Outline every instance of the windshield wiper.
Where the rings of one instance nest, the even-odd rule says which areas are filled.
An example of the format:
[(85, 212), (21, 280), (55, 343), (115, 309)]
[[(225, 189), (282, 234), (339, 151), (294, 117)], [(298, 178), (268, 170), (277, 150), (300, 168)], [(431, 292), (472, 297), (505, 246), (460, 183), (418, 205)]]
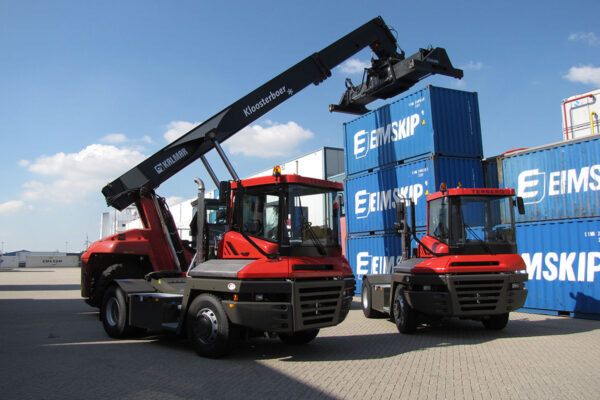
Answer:
[(325, 249), (313, 230), (311, 225), (313, 225), (303, 216), (301, 217), (302, 225), (309, 233), (309, 235), (313, 243), (321, 255), (325, 255), (326, 253)]
[(486, 242), (479, 238), (479, 237), (475, 232), (467, 223), (463, 221), (464, 226), (470, 231), (475, 238), (489, 254), (494, 255), (496, 255), (495, 254), (487, 244)]

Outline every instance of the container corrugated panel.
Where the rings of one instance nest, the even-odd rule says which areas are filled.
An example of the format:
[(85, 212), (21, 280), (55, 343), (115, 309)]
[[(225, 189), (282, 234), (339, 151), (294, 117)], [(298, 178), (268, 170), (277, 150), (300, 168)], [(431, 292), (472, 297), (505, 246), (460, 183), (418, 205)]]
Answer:
[(395, 220), (395, 204), (403, 199), (412, 198), (415, 204), (416, 227), (426, 227), (426, 196), (438, 190), (440, 183), (444, 182), (450, 187), (457, 187), (459, 183), (464, 187), (483, 187), (483, 174), (480, 160), (471, 158), (437, 157), (431, 157), (409, 163), (378, 170), (369, 174), (348, 178), (345, 187), (345, 198), (348, 234), (363, 234), (375, 232), (383, 233), (393, 230)]
[(448, 156), (481, 158), (483, 154), (480, 122), (477, 93), (467, 92), (430, 86), (397, 101), (381, 107), (344, 125), (344, 139), (346, 166), (348, 176), (392, 164), (400, 160), (416, 159), (431, 154)]
[[(347, 252), (346, 256), (350, 264), (356, 280), (357, 284), (356, 294), (360, 294), (362, 290), (362, 279), (365, 274), (385, 274), (390, 273), (391, 269), (401, 261), (402, 257), (401, 241), (400, 236), (393, 234), (386, 234), (384, 235), (377, 235), (348, 237), (346, 243)], [(422, 230), (417, 232), (417, 237), (421, 238), (426, 233)], [(411, 245), (413, 249), (417, 247), (414, 240)]]
[(509, 155), (502, 157), (502, 170), (500, 176), (500, 186), (515, 188), (518, 196), (523, 197), (526, 211), (525, 215), (516, 215), (517, 222), (525, 222), (558, 219), (595, 217), (600, 216), (600, 137), (588, 139), (578, 140), (545, 146)]
[(527, 287), (529, 291), (524, 308), (570, 313), (574, 316), (596, 315), (600, 318), (600, 218), (572, 219), (517, 224), (517, 242), (518, 250), (526, 263), (529, 276)]
[(484, 180), (484, 187), (489, 188), (499, 188), (498, 163), (498, 157), (490, 157), (482, 160), (482, 164)]

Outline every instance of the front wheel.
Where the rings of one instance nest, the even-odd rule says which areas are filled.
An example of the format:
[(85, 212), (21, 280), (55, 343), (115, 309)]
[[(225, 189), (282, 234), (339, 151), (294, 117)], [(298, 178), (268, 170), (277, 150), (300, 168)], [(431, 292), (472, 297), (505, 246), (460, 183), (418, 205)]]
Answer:
[(417, 327), (417, 314), (407, 302), (404, 296), (404, 292), (400, 286), (397, 286), (395, 290), (393, 305), (393, 313), (394, 321), (399, 332), (405, 334), (410, 334), (415, 332)]
[(482, 322), (485, 328), (489, 330), (501, 330), (506, 327), (509, 320), (509, 313), (503, 313), (505, 314), (493, 315), (482, 319)]
[(187, 316), (187, 335), (197, 353), (202, 356), (212, 358), (218, 358), (227, 354), (229, 350), (231, 342), (231, 335), (233, 327), (226, 314), (219, 299), (213, 295), (209, 294), (201, 294), (194, 299), (191, 304)]
[(319, 329), (311, 329), (313, 330), (302, 331), (291, 334), (279, 334), (279, 337), (284, 343), (294, 345), (301, 345), (306, 344), (313, 340), (319, 334)]
[(115, 338), (125, 338), (133, 335), (137, 330), (129, 325), (128, 320), (128, 313), (126, 297), (122, 289), (118, 286), (114, 284), (108, 288), (104, 294), (101, 306), (101, 315), (104, 329), (109, 336)]

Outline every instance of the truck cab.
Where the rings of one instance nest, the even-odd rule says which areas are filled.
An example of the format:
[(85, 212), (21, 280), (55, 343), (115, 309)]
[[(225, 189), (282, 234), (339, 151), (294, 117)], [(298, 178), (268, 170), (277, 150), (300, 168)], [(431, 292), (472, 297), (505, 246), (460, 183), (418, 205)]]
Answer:
[[(514, 198), (514, 189), (447, 189), (443, 186), (441, 191), (429, 195), (427, 199), (427, 212), (428, 218), (427, 233), (420, 239), (416, 238), (414, 226), (414, 207), (411, 207), (412, 224), (410, 229), (405, 217), (405, 204), (398, 205), (398, 214), (401, 220), (397, 225), (404, 248), (402, 262), (386, 275), (365, 275), (363, 279), (362, 306), (365, 316), (370, 317), (387, 314), (394, 320), (401, 333), (414, 333), (420, 323), (445, 318), (456, 317), (480, 320), (487, 329), (501, 329), (506, 326), (510, 312), (522, 307), (528, 294), (525, 285), (527, 278), (525, 263), (517, 252), (514, 219), (515, 206), (523, 212), (522, 199)], [(415, 240), (418, 244), (417, 248), (411, 250), (410, 241)]]

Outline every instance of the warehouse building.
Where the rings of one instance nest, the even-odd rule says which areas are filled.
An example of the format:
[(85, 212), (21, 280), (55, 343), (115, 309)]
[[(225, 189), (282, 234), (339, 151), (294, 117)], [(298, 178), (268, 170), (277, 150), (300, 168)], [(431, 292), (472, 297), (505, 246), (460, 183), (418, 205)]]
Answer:
[(80, 263), (80, 253), (50, 252), (36, 252), (25, 250), (18, 251), (0, 254), (0, 267), (5, 268), (23, 268), (27, 267), (31, 268), (48, 267), (79, 267)]

